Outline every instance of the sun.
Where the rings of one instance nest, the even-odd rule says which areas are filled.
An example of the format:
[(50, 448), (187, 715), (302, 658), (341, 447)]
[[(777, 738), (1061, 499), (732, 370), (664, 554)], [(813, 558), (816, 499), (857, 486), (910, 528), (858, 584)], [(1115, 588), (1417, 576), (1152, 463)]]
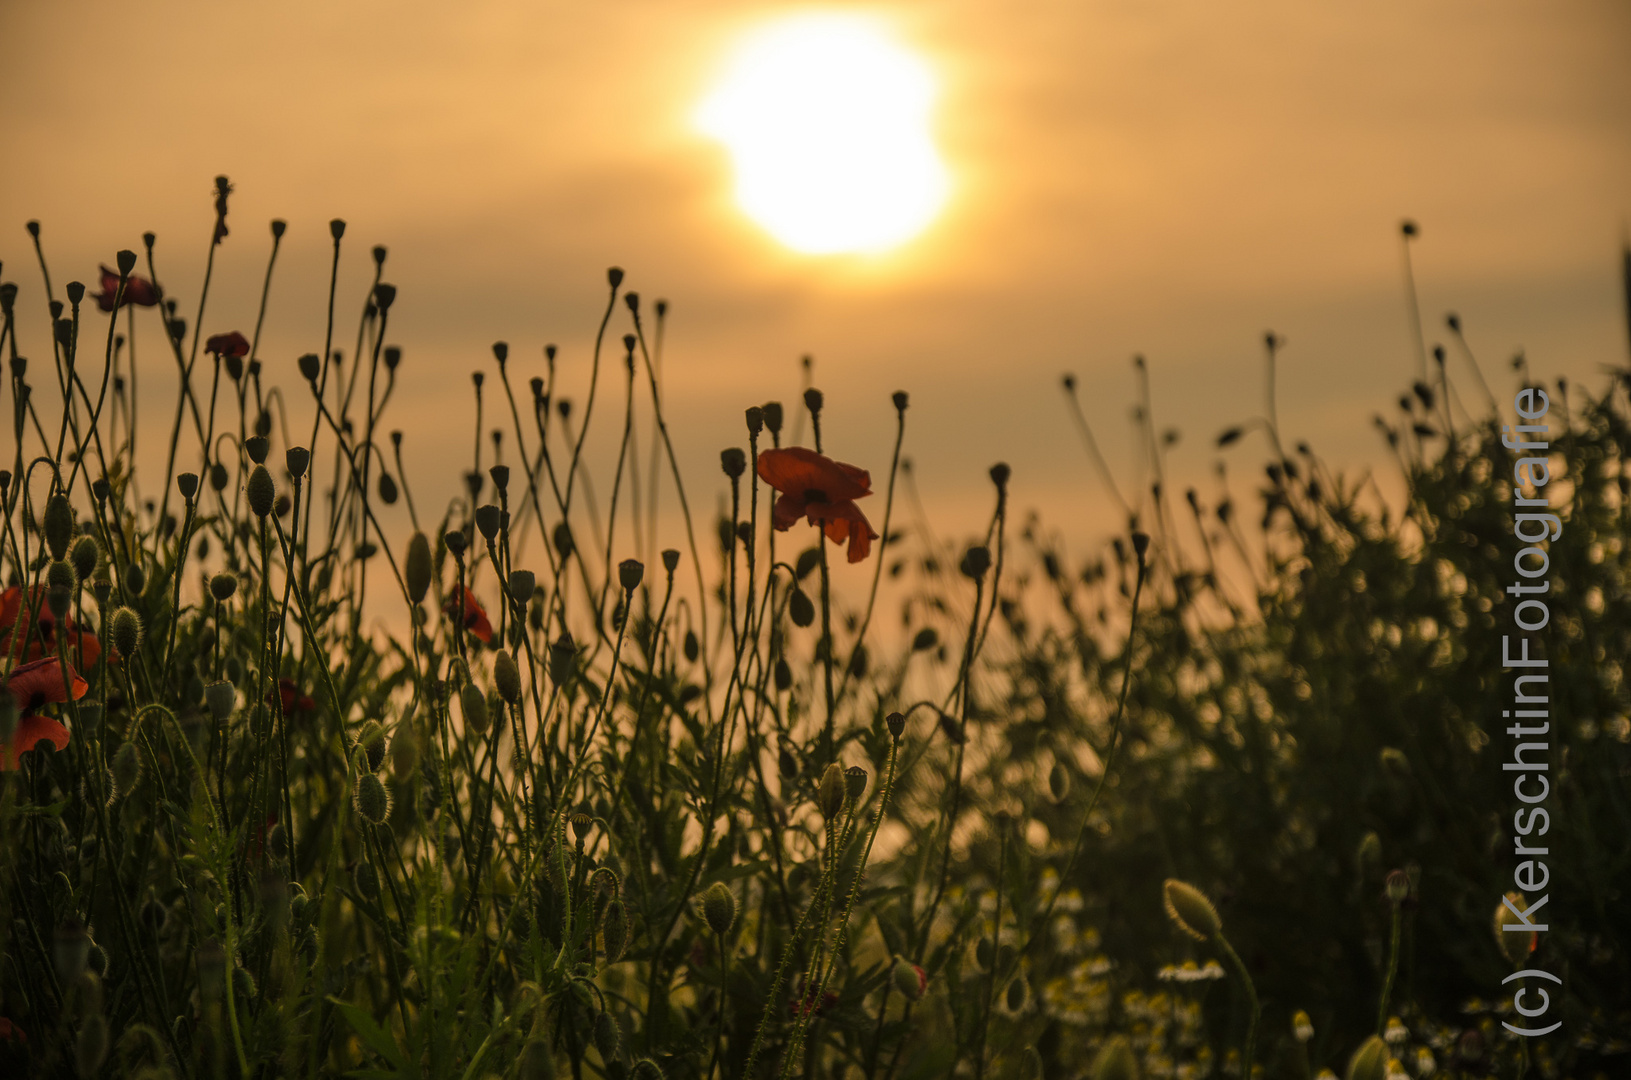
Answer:
[(905, 243), (931, 223), (945, 204), (951, 184), (930, 132), (936, 85), (928, 64), (893, 39), (881, 23), (852, 14), (793, 15), (748, 34), (695, 116), (699, 129), (726, 145), (734, 164), (737, 199), (743, 211), (789, 248), (806, 254), (881, 253)]

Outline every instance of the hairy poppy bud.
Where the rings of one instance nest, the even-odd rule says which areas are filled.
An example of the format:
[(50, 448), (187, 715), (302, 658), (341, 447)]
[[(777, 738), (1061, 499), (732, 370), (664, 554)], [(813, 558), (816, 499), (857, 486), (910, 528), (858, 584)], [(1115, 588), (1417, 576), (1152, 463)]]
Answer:
[(688, 628), (682, 642), (682, 651), (688, 662), (694, 662), (698, 659), (700, 648), (696, 633)]
[(898, 740), (902, 735), (904, 728), (905, 718), (903, 714), (897, 711), (892, 711), (885, 718), (885, 723), (892, 737)]
[(379, 476), (377, 484), (378, 493), (381, 500), (385, 505), (394, 505), (398, 498), (398, 488), (396, 483), (389, 473), (382, 470)]
[(214, 721), (218, 726), (223, 724), (231, 717), (236, 705), (236, 691), (232, 683), (224, 681), (209, 684), (205, 688), (205, 701)]
[(1386, 1073), (1389, 1056), (1387, 1045), (1381, 1037), (1372, 1034), (1355, 1052), (1351, 1058), (1345, 1074), (1345, 1080), (1382, 1080)]
[(419, 746), (418, 741), (411, 727), (405, 723), (399, 725), (389, 747), (389, 751), (393, 774), (399, 782), (407, 780), (413, 773), (419, 762)]
[(736, 479), (744, 474), (746, 467), (746, 457), (744, 451), (738, 447), (731, 447), (721, 451), (721, 463), (723, 472), (732, 479)]
[(517, 664), (509, 652), (500, 650), (495, 657), (493, 671), (495, 684), (502, 699), (510, 706), (514, 706), (521, 700), (521, 678)]
[(609, 1064), (617, 1061), (621, 1051), (621, 1034), (617, 1024), (610, 1012), (602, 1010), (596, 1018), (593, 1035), (595, 1046), (604, 1062)]
[(643, 578), (644, 564), (635, 559), (625, 559), (619, 565), (619, 583), (626, 592), (632, 592), (639, 586)]
[(77, 579), (83, 581), (90, 579), (94, 573), (101, 553), (100, 547), (95, 539), (89, 536), (82, 536), (74, 544), (71, 550), (70, 560)]
[(1063, 802), (1069, 793), (1071, 785), (1071, 777), (1069, 772), (1061, 761), (1055, 761), (1049, 773), (1048, 781), (1050, 792), (1055, 802)]
[(1196, 888), (1176, 879), (1170, 878), (1163, 883), (1164, 906), (1169, 917), (1179, 929), (1197, 940), (1205, 941), (1218, 935), (1221, 931), (1221, 924), (1217, 911), (1209, 899)]
[(821, 549), (819, 545), (802, 551), (795, 562), (795, 577), (800, 581), (820, 565)]
[(421, 532), (416, 531), (410, 539), (405, 560), (405, 581), (411, 601), (416, 605), (421, 603), (428, 592), (433, 575), (433, 562), (428, 538)]
[(1398, 779), (1403, 780), (1408, 779), (1411, 774), (1411, 768), (1407, 757), (1404, 752), (1394, 747), (1384, 747), (1379, 753), (1379, 761), (1383, 770)]
[(230, 572), (224, 571), (215, 575), (210, 579), (209, 588), (211, 594), (217, 602), (224, 602), (230, 599), (236, 592), (238, 583), (236, 576)]
[[(353, 874), (353, 880), (357, 893), (365, 899), (370, 900), (378, 899), (380, 892), (380, 884), (378, 872), (371, 862), (365, 860), (358, 863)], [(377, 786), (379, 782), (377, 778), (369, 776)]]
[(991, 564), (990, 550), (983, 546), (975, 546), (968, 549), (961, 562), (960, 569), (965, 576), (976, 581), (981, 580)]
[(778, 657), (774, 669), (774, 681), (776, 689), (780, 692), (785, 692), (791, 687), (793, 679), (791, 669), (786, 659)]
[(478, 736), (486, 734), (489, 722), (489, 717), (486, 698), (479, 688), (469, 682), (460, 691), (460, 700), (466, 731)]
[(575, 671), (577, 650), (571, 635), (563, 631), (560, 637), (550, 644), (549, 667), (550, 679), (558, 686), (564, 686), (571, 678)]
[[(47, 569), (46, 578), (46, 583), (48, 590), (55, 590), (60, 589), (70, 593), (77, 588), (80, 580), (72, 564), (63, 560), (51, 563)], [(9, 633), (11, 628), (7, 626), (3, 632)]]
[(847, 785), (847, 781), (842, 767), (835, 762), (828, 764), (818, 788), (819, 807), (825, 821), (831, 822), (843, 808)]
[(250, 507), (257, 517), (264, 519), (272, 512), (276, 496), (275, 485), (269, 472), (264, 465), (257, 465), (251, 474), (247, 484), (247, 496)]
[(734, 922), (737, 908), (736, 898), (730, 888), (722, 882), (715, 882), (705, 892), (703, 898), (703, 912), (707, 923), (714, 932), (721, 936), (728, 932)]
[(308, 382), (315, 383), (319, 377), (321, 361), (319, 356), (314, 353), (307, 353), (299, 357), (297, 363), (298, 371)]
[(607, 964), (615, 963), (622, 955), (628, 943), (628, 920), (625, 906), (620, 897), (614, 897), (609, 902), (606, 909), (602, 926), (603, 942)]
[[(59, 585), (47, 588), (47, 601), (48, 607), (53, 617), (60, 622), (66, 619), (73, 599), (73, 590)], [(71, 574), (71, 568), (67, 568)]]
[(389, 797), (383, 783), (378, 776), (371, 772), (364, 772), (359, 775), (354, 791), (354, 806), (363, 819), (375, 825), (382, 824), (389, 815)]
[(1408, 898), (1410, 887), (1409, 876), (1402, 870), (1396, 869), (1389, 872), (1385, 880), (1385, 895), (1389, 903), (1396, 905)]
[(1109, 1039), (1101, 1048), (1095, 1059), (1091, 1075), (1093, 1080), (1138, 1080), (1139, 1068), (1136, 1057), (1126, 1037), (1118, 1035)]
[(642, 1058), (634, 1063), (628, 1074), (628, 1080), (664, 1080), (664, 1073), (654, 1060), (647, 1058)]
[(120, 607), (113, 615), (110, 621), (110, 634), (114, 647), (121, 657), (127, 660), (134, 655), (139, 644), (141, 625), (137, 612), (129, 607)]
[(370, 720), (365, 722), (359, 730), (356, 744), (364, 751), (369, 771), (377, 772), (382, 767), (385, 751), (385, 735), (383, 727), (378, 720)]
[(43, 516), (43, 530), (47, 546), (54, 560), (63, 560), (67, 554), (74, 527), (72, 508), (66, 495), (59, 492), (50, 496), (47, 500)]
[(914, 1002), (920, 999), (926, 988), (927, 980), (926, 974), (921, 967), (897, 956), (892, 974), (894, 987), (909, 1000)]
[(799, 627), (807, 627), (811, 625), (815, 616), (813, 603), (807, 594), (801, 589), (795, 587), (790, 597), (788, 609), (790, 617), (795, 625)]

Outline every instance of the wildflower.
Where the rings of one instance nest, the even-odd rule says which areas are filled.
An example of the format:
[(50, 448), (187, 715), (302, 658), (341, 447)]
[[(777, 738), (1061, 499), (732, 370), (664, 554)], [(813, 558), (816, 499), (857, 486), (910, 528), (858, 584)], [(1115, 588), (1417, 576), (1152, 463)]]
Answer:
[(70, 665), (66, 668), (68, 679), (63, 679), (63, 663), (56, 657), (44, 657), (15, 668), (6, 682), (21, 715), (7, 748), (0, 750), (0, 769), (16, 768), (21, 755), (31, 750), (42, 740), (49, 740), (58, 751), (66, 750), (70, 733), (59, 721), (37, 714), (37, 710), (47, 704), (81, 699), (88, 690), (88, 684)]
[(839, 997), (836, 992), (826, 991), (822, 993), (819, 1002), (816, 1001), (816, 987), (811, 986), (807, 990), (790, 1000), (790, 1007), (794, 1015), (800, 1017), (807, 1015), (821, 1015), (829, 1008), (838, 1003)]
[(250, 349), (250, 343), (240, 332), (232, 331), (225, 333), (214, 335), (207, 339), (205, 345), (206, 351), (221, 357), (245, 357)]
[(1221, 926), (1217, 911), (1208, 898), (1194, 887), (1176, 879), (1168, 878), (1163, 886), (1164, 906), (1169, 917), (1178, 928), (1195, 939), (1203, 941), (1220, 934)]
[(852, 465), (835, 461), (800, 446), (762, 451), (757, 459), (757, 471), (760, 478), (781, 493), (774, 504), (772, 513), (774, 528), (785, 532), (801, 517), (822, 528), (828, 539), (835, 543), (848, 543), (847, 558), (852, 563), (864, 560), (870, 551), (870, 542), (878, 537), (854, 501), (871, 494), (869, 473)]
[(119, 273), (101, 264), (100, 269), (100, 282), (102, 290), (96, 297), (99, 309), (108, 313), (114, 310), (116, 297), (121, 307), (133, 305), (148, 307), (156, 306), (163, 299), (163, 291), (151, 281), (133, 274), (126, 279), (123, 297), (118, 297)]
[[(26, 662), (55, 657), (57, 649), (57, 619), (45, 599), (46, 589), (35, 585), (26, 604), (27, 609), (37, 609), (37, 635), (24, 628), (26, 648), (17, 658)], [(22, 586), (13, 585), (0, 594), (0, 654), (10, 658), (13, 654), (12, 633), (25, 609), (25, 601)], [(82, 667), (93, 668), (101, 654), (101, 645), (95, 634), (78, 626), (72, 618), (65, 616), (62, 620), (66, 630), (69, 653), (78, 648), (77, 660)]]
[(1409, 1031), (1397, 1016), (1389, 1018), (1382, 1037), (1388, 1044), (1396, 1046), (1409, 1039)]
[(927, 988), (927, 977), (924, 968), (897, 956), (894, 971), (892, 976), (895, 988), (911, 1001), (918, 1001)]
[(458, 614), (462, 606), (462, 626), (485, 644), (491, 641), (493, 634), (493, 629), (484, 610), (469, 589), (462, 586), (456, 586), (443, 608), (444, 612), (450, 619), (459, 617)]
[[(312, 697), (300, 693), (299, 686), (291, 679), (283, 678), (279, 680), (277, 692), (283, 713), (289, 715), (297, 711), (310, 711), (315, 709), (316, 703)], [(270, 693), (267, 700), (271, 700)]]
[(1294, 1014), (1292, 1023), (1294, 1035), (1298, 1042), (1306, 1043), (1314, 1036), (1314, 1029), (1310, 1018), (1305, 1010), (1299, 1010)]

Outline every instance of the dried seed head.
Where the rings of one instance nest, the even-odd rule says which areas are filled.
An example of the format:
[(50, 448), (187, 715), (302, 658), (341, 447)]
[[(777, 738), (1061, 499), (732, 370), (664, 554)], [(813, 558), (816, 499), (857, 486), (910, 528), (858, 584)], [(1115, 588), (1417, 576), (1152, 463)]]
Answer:
[(486, 504), (476, 509), (475, 520), (478, 529), (486, 540), (490, 542), (494, 541), (497, 536), (501, 526), (502, 512), (498, 506), (491, 504)]
[(898, 740), (902, 735), (904, 729), (905, 719), (904, 715), (897, 711), (892, 711), (885, 718), (885, 723), (892, 737)]
[(258, 464), (252, 472), (246, 486), (248, 503), (257, 517), (264, 519), (272, 512), (276, 498), (276, 489), (270, 473), (263, 464)]
[(224, 602), (230, 599), (236, 592), (238, 583), (236, 576), (230, 572), (224, 571), (213, 576), (209, 583), (209, 589), (216, 602)]
[(721, 452), (721, 464), (723, 472), (731, 479), (741, 478), (746, 469), (746, 454), (740, 447), (729, 447)]
[(1221, 924), (1217, 911), (1209, 899), (1199, 890), (1188, 884), (1170, 877), (1164, 882), (1163, 889), (1164, 906), (1169, 917), (1179, 929), (1197, 940), (1206, 941), (1221, 933)]
[(533, 572), (526, 570), (513, 570), (509, 576), (507, 584), (507, 592), (513, 603), (519, 606), (525, 606), (532, 598), (536, 588), (536, 578)]
[(1138, 1080), (1140, 1073), (1137, 1059), (1126, 1037), (1118, 1035), (1109, 1039), (1101, 1048), (1095, 1060), (1091, 1075), (1093, 1080)]
[(1349, 1063), (1345, 1075), (1345, 1080), (1382, 1080), (1386, 1073), (1389, 1056), (1387, 1045), (1381, 1037), (1372, 1035), (1356, 1050)]
[(783, 408), (780, 402), (771, 401), (766, 403), (761, 407), (761, 411), (765, 426), (773, 435), (778, 434), (782, 429), (784, 417)]
[(703, 912), (709, 927), (718, 935), (723, 935), (728, 932), (733, 924), (736, 915), (737, 903), (733, 892), (722, 882), (715, 882), (705, 892), (703, 898)]
[(231, 716), (236, 706), (236, 690), (232, 683), (226, 680), (209, 684), (205, 688), (205, 698), (206, 704), (216, 725), (224, 725)]
[(421, 532), (416, 531), (410, 539), (405, 559), (405, 581), (411, 601), (417, 605), (423, 601), (428, 592), (433, 576), (433, 561), (428, 538)]
[(644, 565), (638, 560), (630, 558), (622, 561), (619, 565), (619, 582), (625, 592), (632, 593), (640, 584), (643, 579)]
[(388, 818), (390, 806), (389, 796), (383, 783), (378, 776), (371, 772), (363, 772), (358, 778), (354, 791), (354, 807), (363, 819), (375, 825), (381, 824)]
[(42, 527), (47, 546), (54, 560), (62, 560), (66, 558), (74, 527), (73, 512), (67, 496), (59, 492), (49, 497), (44, 510)]
[(828, 765), (824, 773), (818, 789), (819, 808), (825, 821), (830, 823), (840, 812), (843, 808), (847, 785), (847, 781), (842, 767), (834, 762)]
[(1401, 903), (1408, 897), (1410, 889), (1409, 876), (1402, 870), (1396, 869), (1389, 872), (1385, 880), (1385, 895), (1390, 904), (1397, 905)]
[(983, 546), (969, 547), (961, 562), (960, 569), (964, 575), (972, 580), (979, 581), (990, 567), (991, 561), (989, 549)]
[(466, 731), (480, 737), (488, 730), (489, 718), (486, 697), (474, 684), (466, 683), (460, 691), (460, 700)]
[(678, 565), (680, 557), (680, 552), (676, 549), (665, 549), (661, 554), (662, 563), (667, 574), (672, 575), (675, 571)]
[(505, 703), (511, 706), (518, 704), (521, 698), (521, 677), (515, 660), (508, 651), (500, 650), (495, 657), (493, 671), (495, 685)]
[(136, 611), (129, 607), (121, 607), (114, 612), (110, 622), (110, 633), (114, 647), (121, 657), (127, 660), (133, 657), (139, 645), (141, 632), (140, 619)]
[(860, 800), (865, 791), (869, 777), (867, 772), (862, 766), (849, 766), (845, 772), (846, 786), (849, 802), (853, 805), (859, 805)]

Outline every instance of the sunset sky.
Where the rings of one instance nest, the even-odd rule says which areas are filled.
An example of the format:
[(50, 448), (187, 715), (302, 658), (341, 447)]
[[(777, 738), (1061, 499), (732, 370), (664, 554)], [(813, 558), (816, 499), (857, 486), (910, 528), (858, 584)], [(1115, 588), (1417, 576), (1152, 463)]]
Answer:
[[(406, 429), (410, 479), (424, 502), (451, 496), (470, 456), (471, 370), (492, 370), (490, 342), (508, 340), (519, 379), (541, 372), (544, 343), (561, 345), (562, 393), (582, 399), (608, 265), (625, 267), (628, 287), (669, 301), (665, 398), (696, 501), (709, 511), (723, 486), (717, 451), (745, 442), (741, 409), (769, 398), (797, 402), (800, 354), (814, 355), (829, 452), (884, 476), (894, 432), (891, 391), (911, 392), (907, 442), (925, 501), (943, 533), (972, 534), (989, 505), (988, 465), (1009, 461), (1018, 509), (1037, 509), (1081, 551), (1115, 526), (1059, 391), (1060, 374), (1075, 371), (1096, 433), (1124, 485), (1136, 478), (1129, 411), (1138, 396), (1130, 356), (1148, 356), (1158, 426), (1181, 429), (1170, 475), (1211, 492), (1215, 434), (1262, 411), (1262, 332), (1284, 337), (1278, 409), (1284, 430), (1343, 466), (1388, 468), (1371, 414), (1391, 416), (1416, 367), (1401, 281), (1400, 219), (1421, 223), (1414, 259), (1428, 343), (1444, 340), (1443, 314), (1456, 310), (1492, 384), (1511, 386), (1510, 357), (1523, 348), (1534, 372), (1600, 383), (1602, 367), (1628, 362), (1618, 256), (1631, 206), (1631, 7), (1615, 0), (1310, 3), (1305, 0), (855, 4), (812, 7), (760, 3), (177, 3), (0, 4), (0, 275), (21, 285), (22, 351), (49, 356), (43, 292), (24, 223), (38, 218), (57, 288), (155, 230), (161, 280), (193, 319), (211, 226), (211, 178), (224, 173), (236, 185), (204, 332), (252, 329), (274, 216), (289, 221), (259, 353), (272, 380), (294, 387), (296, 355), (321, 349), (331, 217), (347, 220), (338, 341), (349, 351), (376, 243), (389, 246), (385, 277), (400, 289), (389, 338), (404, 347), (403, 384), (385, 426)], [(742, 213), (734, 198), (730, 157), (695, 121), (742, 35), (793, 12), (838, 11), (871, 16), (933, 73), (932, 133), (950, 178), (946, 206), (922, 234), (884, 255), (793, 253)], [(148, 323), (144, 422), (166, 427), (175, 378), (159, 357), (157, 319)], [(1264, 445), (1248, 440), (1226, 452), (1238, 491), (1260, 474)], [(608, 350), (612, 387), (599, 422), (622, 412), (617, 350)], [(1449, 368), (1466, 403), (1483, 401), (1460, 353)]]

